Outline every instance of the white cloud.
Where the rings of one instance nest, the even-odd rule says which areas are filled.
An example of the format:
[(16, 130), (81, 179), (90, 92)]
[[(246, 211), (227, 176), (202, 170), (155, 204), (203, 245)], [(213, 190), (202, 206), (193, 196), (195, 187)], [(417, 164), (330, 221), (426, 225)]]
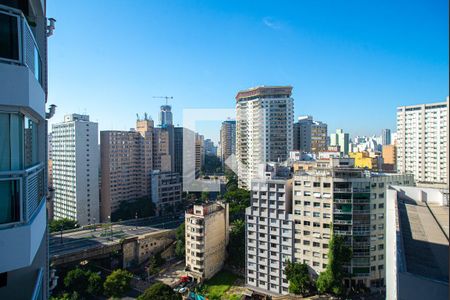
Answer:
[(270, 28), (274, 30), (278, 30), (282, 28), (282, 27), (281, 23), (277, 21), (270, 17), (264, 17), (262, 21), (263, 21), (264, 25), (265, 25)]

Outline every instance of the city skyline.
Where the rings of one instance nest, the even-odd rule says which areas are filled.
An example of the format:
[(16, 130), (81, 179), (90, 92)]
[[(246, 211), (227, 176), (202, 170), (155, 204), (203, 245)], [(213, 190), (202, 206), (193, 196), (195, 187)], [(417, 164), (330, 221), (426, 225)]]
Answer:
[[(108, 18), (99, 17), (100, 3), (91, 3), (89, 11), (77, 3), (51, 1), (48, 8), (48, 15), (57, 19), (57, 31), (49, 45), (49, 103), (59, 104), (54, 121), (69, 113), (87, 113), (99, 124), (99, 130), (127, 130), (134, 124), (136, 112), (148, 112), (155, 121), (163, 101), (152, 96), (174, 96), (169, 102), (173, 109), (175, 125), (182, 124), (182, 108), (235, 108), (234, 97), (239, 90), (261, 85), (292, 85), (295, 104), (295, 116), (309, 115), (328, 124), (330, 133), (340, 127), (353, 136), (379, 134), (382, 128), (390, 128), (395, 132), (395, 114), (397, 106), (444, 101), (448, 93), (448, 27), (443, 24), (448, 22), (448, 3), (442, 2), (395, 3), (386, 9), (386, 4), (380, 3), (375, 7), (353, 2), (337, 6), (333, 4), (318, 6), (306, 3), (294, 5), (270, 5), (263, 2), (256, 6), (248, 4), (231, 5), (204, 3), (197, 10), (183, 3), (157, 3), (137, 2), (133, 5), (117, 3), (109, 11)], [(204, 135), (217, 141), (220, 123), (197, 129)], [(365, 114), (360, 113), (362, 103), (373, 105), (370, 112), (377, 117), (367, 122)], [(112, 28), (116, 31), (114, 35), (103, 35)], [(139, 20), (133, 20), (137, 9), (141, 16)], [(108, 36), (121, 37), (121, 43)], [(120, 16), (121, 26), (114, 25)], [(82, 88), (73, 82), (84, 82)], [(81, 14), (85, 22), (78, 22)], [(87, 73), (86, 66), (94, 66)], [(349, 114), (352, 118), (341, 118)], [(171, 22), (175, 18), (180, 22)]]

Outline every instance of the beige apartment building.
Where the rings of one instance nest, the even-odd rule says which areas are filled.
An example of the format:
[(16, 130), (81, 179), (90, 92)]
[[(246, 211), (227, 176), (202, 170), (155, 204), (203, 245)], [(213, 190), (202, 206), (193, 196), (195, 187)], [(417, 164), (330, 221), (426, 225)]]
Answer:
[(293, 148), (293, 115), (294, 105), (292, 95), (292, 87), (288, 86), (261, 86), (238, 92), (236, 99), (236, 154), (239, 183), (239, 187), (250, 190), (252, 179), (258, 176), (259, 168), (267, 162), (273, 162), (284, 161), (288, 159), (289, 153)]
[(383, 145), (382, 149), (382, 153), (383, 163), (382, 169), (386, 171), (392, 171), (396, 170), (397, 162), (397, 150), (396, 145), (392, 144), (390, 145)]
[(200, 205), (194, 205), (192, 209), (188, 210), (185, 215), (186, 261), (186, 269), (188, 274), (198, 282), (202, 282), (213, 277), (216, 273), (222, 269), (226, 256), (226, 249), (229, 239), (229, 209), (227, 203), (216, 202)]
[(344, 236), (347, 245), (352, 249), (353, 257), (347, 269), (353, 274), (351, 280), (346, 280), (347, 287), (358, 285), (373, 288), (385, 286), (385, 237), (386, 189), (390, 184), (412, 185), (414, 181), (412, 175), (402, 175), (370, 172), (354, 167), (354, 160), (349, 158), (314, 161), (315, 167), (311, 167), (311, 162), (307, 162), (307, 167), (298, 169), (294, 176), (293, 187), (293, 217), (295, 225), (295, 260), (310, 265), (313, 277), (325, 270), (328, 262), (328, 246), (332, 234)]
[(153, 155), (152, 141), (153, 133), (153, 121), (148, 119), (137, 120), (136, 126), (138, 131), (101, 131), (100, 136), (101, 183), (100, 221), (107, 222), (112, 213), (119, 208), (122, 202), (134, 201), (139, 198), (149, 196)]

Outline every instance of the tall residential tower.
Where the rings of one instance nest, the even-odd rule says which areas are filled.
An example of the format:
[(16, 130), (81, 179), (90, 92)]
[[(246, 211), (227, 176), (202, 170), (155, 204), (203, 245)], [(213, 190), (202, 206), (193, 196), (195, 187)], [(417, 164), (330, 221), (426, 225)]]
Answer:
[(68, 218), (76, 220), (79, 225), (85, 225), (99, 221), (99, 159), (98, 136), (98, 124), (94, 122), (89, 122), (89, 116), (85, 115), (72, 114), (64, 116), (64, 122), (52, 125), (52, 142), (53, 186), (55, 190), (54, 205), (54, 219)]
[(48, 299), (48, 252), (46, 202), (47, 181), (46, 177), (47, 161), (47, 131), (45, 107), (47, 96), (47, 37), (52, 29), (47, 28), (47, 23), (45, 1), (34, 0), (0, 1), (0, 254), (0, 299)]
[(292, 87), (288, 86), (261, 86), (238, 92), (236, 99), (236, 111), (237, 115), (236, 126), (236, 151), (238, 170), (239, 185), (241, 188), (250, 189), (252, 178), (256, 177), (261, 164), (268, 162), (284, 161), (288, 158), (289, 152), (293, 147), (293, 113), (294, 105), (291, 97)]
[(397, 168), (400, 172), (414, 174), (416, 182), (445, 184), (448, 183), (448, 167), (449, 157), (448, 140), (449, 131), (448, 127), (449, 117), (448, 113), (449, 99), (447, 96), (447, 101), (438, 103), (415, 105), (398, 107), (397, 112)]

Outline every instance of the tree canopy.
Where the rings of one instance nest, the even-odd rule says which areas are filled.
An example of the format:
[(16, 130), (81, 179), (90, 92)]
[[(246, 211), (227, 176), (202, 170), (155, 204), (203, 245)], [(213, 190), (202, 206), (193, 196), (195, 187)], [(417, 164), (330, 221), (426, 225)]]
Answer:
[(235, 220), (231, 225), (231, 230), (229, 238), (228, 251), (228, 263), (233, 266), (240, 268), (245, 267), (245, 251), (246, 253), (245, 244), (245, 222), (242, 220)]
[(133, 276), (130, 272), (121, 269), (117, 269), (110, 274), (106, 279), (103, 285), (105, 295), (118, 298), (123, 296), (127, 292), (131, 289), (131, 280)]
[(112, 221), (127, 220), (133, 219), (137, 216), (139, 218), (149, 217), (155, 215), (155, 206), (149, 197), (143, 197), (136, 199), (136, 201), (130, 201), (122, 202), (117, 210), (112, 213), (111, 217)]
[(175, 255), (180, 258), (184, 258), (185, 256), (185, 223), (183, 223), (177, 228), (176, 233), (176, 238)]
[(76, 298), (74, 299), (82, 298), (86, 298), (90, 296), (100, 295), (102, 291), (102, 280), (100, 276), (96, 273), (89, 270), (84, 270), (77, 267), (67, 273), (64, 279), (64, 285), (71, 298)]
[(296, 294), (304, 295), (309, 292), (312, 286), (312, 282), (308, 270), (308, 266), (303, 263), (297, 263), (288, 261), (285, 270), (286, 277), (289, 282), (289, 292)]
[(76, 228), (78, 226), (76, 221), (68, 218), (61, 218), (63, 219), (53, 220), (49, 223), (49, 228), (50, 232), (54, 232), (62, 230), (67, 230)]
[(317, 288), (320, 293), (332, 293), (337, 295), (341, 295), (345, 292), (343, 281), (344, 277), (348, 275), (345, 269), (344, 270), (344, 265), (348, 265), (351, 259), (352, 255), (351, 249), (345, 245), (345, 241), (344, 237), (336, 235), (332, 235), (329, 245), (328, 258), (328, 262), (326, 270), (320, 274), (317, 280), (316, 284)]
[(160, 282), (157, 282), (145, 290), (143, 294), (138, 297), (137, 300), (176, 300), (181, 299), (181, 296), (177, 293), (173, 291), (171, 287)]

